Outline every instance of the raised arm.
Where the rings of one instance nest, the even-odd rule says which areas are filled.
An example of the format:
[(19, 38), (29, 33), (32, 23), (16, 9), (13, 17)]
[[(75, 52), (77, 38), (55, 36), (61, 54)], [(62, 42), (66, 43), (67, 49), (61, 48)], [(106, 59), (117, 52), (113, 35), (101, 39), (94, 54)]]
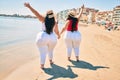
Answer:
[(84, 6), (85, 5), (82, 5), (81, 10), (78, 15), (77, 17), (79, 21), (80, 19), (80, 18), (83, 12)]
[(30, 9), (34, 15), (36, 15), (37, 18), (42, 22), (44, 22), (44, 19), (46, 19), (33, 8), (31, 6), (29, 3), (24, 3), (24, 6)]
[(60, 37), (59, 30), (58, 31), (58, 26), (57, 22), (55, 24), (54, 31), (57, 35), (59, 40)]
[(67, 28), (69, 21), (66, 21), (66, 22), (61, 31), (60, 34), (61, 35)]

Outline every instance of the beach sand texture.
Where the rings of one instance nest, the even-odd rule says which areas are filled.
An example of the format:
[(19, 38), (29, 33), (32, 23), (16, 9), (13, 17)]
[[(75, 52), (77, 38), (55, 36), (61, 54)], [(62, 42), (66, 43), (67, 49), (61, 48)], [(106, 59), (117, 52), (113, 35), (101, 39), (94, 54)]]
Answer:
[[(76, 62), (75, 60), (74, 51), (72, 54), (72, 58), (71, 56), (72, 61), (71, 62), (67, 60), (66, 50), (66, 46), (65, 46), (63, 37), (60, 38), (62, 39), (59, 39), (54, 51), (54, 63), (51, 67), (50, 65), (47, 57), (45, 65), (45, 70), (41, 70), (40, 68), (39, 59), (39, 53), (35, 44), (36, 43), (24, 44), (20, 45), (22, 46), (14, 46), (9, 49), (5, 49), (7, 50), (2, 52), (7, 53), (7, 55), (3, 56), (0, 60), (2, 60), (0, 66), (0, 71), (3, 73), (0, 73), (0, 80), (120, 80), (120, 61), (119, 63), (120, 57), (120, 31), (107, 31), (105, 30), (101, 27), (99, 27), (93, 24), (94, 25), (83, 26), (79, 27), (79, 29), (82, 35), (82, 39), (80, 47), (80, 62)], [(9, 56), (11, 56), (11, 59), (7, 60), (9, 59), (5, 58)], [(10, 52), (15, 55), (9, 55), (9, 51)], [(7, 65), (5, 66), (1, 64), (9, 64), (10, 62), (10, 65)], [(18, 56), (17, 55), (17, 54), (22, 54)], [(26, 58), (30, 57), (29, 58), (29, 59)], [(32, 58), (31, 56), (32, 54)]]

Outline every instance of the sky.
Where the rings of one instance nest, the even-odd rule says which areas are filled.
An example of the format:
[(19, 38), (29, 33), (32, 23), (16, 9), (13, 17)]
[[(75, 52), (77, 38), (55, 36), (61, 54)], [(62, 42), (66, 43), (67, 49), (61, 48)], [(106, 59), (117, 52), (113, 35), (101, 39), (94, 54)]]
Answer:
[(106, 11), (113, 10), (114, 7), (118, 5), (120, 5), (120, 0), (0, 0), (0, 14), (13, 14), (28, 15), (33, 15), (31, 11), (28, 8), (24, 7), (24, 3), (27, 2), (29, 2), (33, 8), (37, 10), (39, 13), (44, 14), (46, 14), (44, 13), (48, 10), (52, 10), (56, 13), (63, 10), (74, 8), (78, 8), (82, 6), (83, 3), (85, 6), (86, 7), (93, 8), (97, 9), (101, 11)]

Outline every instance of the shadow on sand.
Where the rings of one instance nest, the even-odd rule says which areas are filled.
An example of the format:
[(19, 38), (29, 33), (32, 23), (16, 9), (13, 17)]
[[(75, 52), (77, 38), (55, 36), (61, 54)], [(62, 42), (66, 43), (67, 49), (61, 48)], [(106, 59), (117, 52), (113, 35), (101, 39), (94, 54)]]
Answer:
[(66, 69), (62, 67), (55, 64), (52, 64), (51, 67), (53, 68), (45, 68), (44, 71), (46, 73), (53, 76), (54, 77), (52, 77), (46, 80), (51, 80), (56, 79), (61, 77), (66, 78), (72, 78), (72, 79), (77, 77), (78, 75), (73, 72), (71, 68), (72, 67), (67, 66), (69, 67)]
[(71, 60), (70, 62), (75, 66), (71, 66), (69, 67), (81, 68), (85, 69), (96, 70), (101, 68), (105, 68), (109, 69), (109, 67), (101, 66), (94, 66), (91, 64), (87, 62), (83, 61), (76, 62), (76, 61)]
[(52, 76), (51, 78), (47, 79), (48, 80), (53, 80), (61, 77), (62, 78), (69, 78), (73, 79), (79, 76), (73, 72), (71, 68), (71, 67), (80, 68), (92, 70), (96, 70), (101, 68), (105, 68), (109, 69), (109, 67), (101, 66), (94, 66), (91, 64), (87, 62), (83, 61), (76, 62), (76, 61), (71, 60), (70, 62), (74, 65), (72, 66), (68, 65), (67, 67), (69, 67), (67, 69), (62, 67), (55, 64), (53, 64), (52, 63), (51, 68), (45, 68), (44, 71), (45, 73)]

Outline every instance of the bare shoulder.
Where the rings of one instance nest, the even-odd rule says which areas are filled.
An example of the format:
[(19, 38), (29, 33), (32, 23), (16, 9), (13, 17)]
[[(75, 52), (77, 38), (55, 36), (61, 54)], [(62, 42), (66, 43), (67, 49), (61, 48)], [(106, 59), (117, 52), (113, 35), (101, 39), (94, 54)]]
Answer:
[(70, 21), (68, 19), (65, 23), (66, 26)]
[(39, 13), (38, 13), (36, 17), (43, 23), (45, 20), (45, 16)]
[(65, 24), (70, 22), (70, 20), (66, 20), (65, 23)]

